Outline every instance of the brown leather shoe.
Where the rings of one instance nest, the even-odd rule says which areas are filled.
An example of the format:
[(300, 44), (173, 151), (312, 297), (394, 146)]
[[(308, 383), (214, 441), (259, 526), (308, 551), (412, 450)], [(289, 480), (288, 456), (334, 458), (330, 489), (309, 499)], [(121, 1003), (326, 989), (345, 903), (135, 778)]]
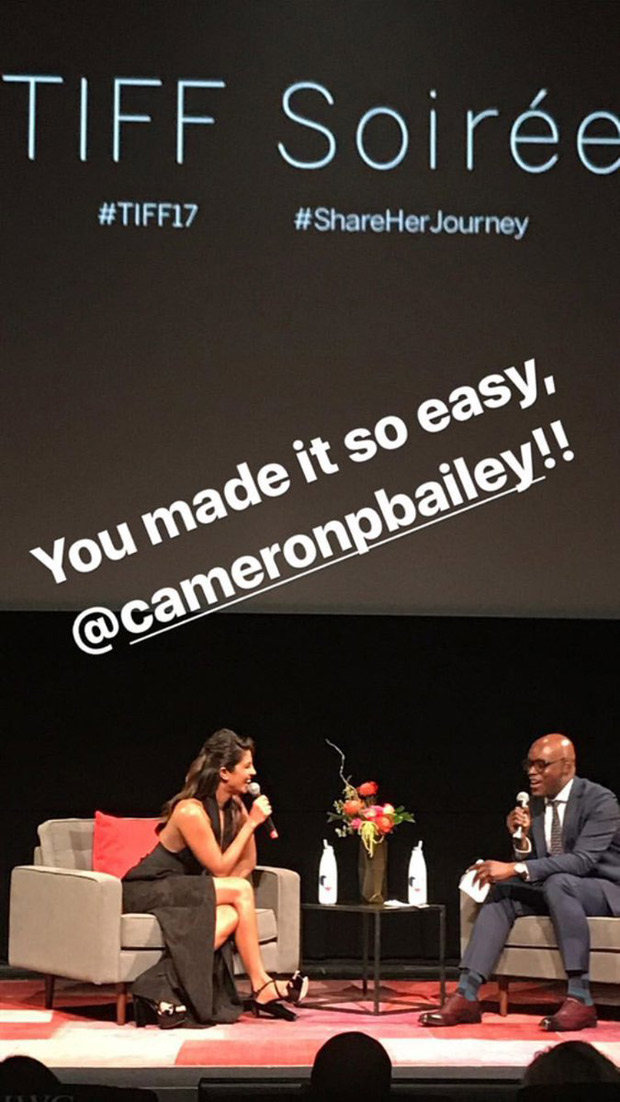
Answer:
[(556, 1013), (541, 1020), (540, 1028), (547, 1031), (576, 1031), (586, 1028), (591, 1028), (597, 1026), (597, 1016), (595, 1007), (586, 1004), (572, 997), (567, 997)]
[(468, 1023), (479, 1023), (481, 1019), (480, 1003), (476, 1001), (471, 1001), (456, 992), (449, 996), (443, 1007), (437, 1010), (424, 1012), (419, 1016), (420, 1025), (435, 1027), (445, 1027)]

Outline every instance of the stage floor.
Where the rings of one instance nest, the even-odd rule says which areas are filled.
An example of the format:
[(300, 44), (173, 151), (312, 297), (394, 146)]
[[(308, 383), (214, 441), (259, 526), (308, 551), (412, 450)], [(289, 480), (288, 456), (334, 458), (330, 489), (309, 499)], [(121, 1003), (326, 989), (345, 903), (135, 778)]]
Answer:
[[(461, 1026), (448, 1030), (431, 1030), (418, 1026), (419, 1010), (437, 1002), (437, 983), (418, 981), (388, 981), (383, 989), (385, 1014), (373, 1017), (371, 1004), (354, 1001), (360, 989), (346, 980), (312, 982), (308, 999), (299, 1009), (297, 1022), (289, 1023), (244, 1015), (237, 1024), (203, 1029), (160, 1031), (155, 1026), (137, 1030), (131, 1022), (122, 1028), (115, 1025), (113, 991), (58, 980), (54, 1011), (44, 1010), (42, 980), (5, 980), (0, 985), (0, 1059), (16, 1054), (33, 1056), (55, 1070), (64, 1082), (86, 1081), (159, 1087), (195, 1083), (200, 1075), (219, 1074), (307, 1076), (317, 1050), (333, 1033), (359, 1029), (381, 1040), (392, 1060), (395, 1079), (505, 1078), (517, 1081), (535, 1053), (551, 1044), (573, 1038), (590, 1041), (616, 1063), (620, 1065), (620, 1023), (617, 1010), (602, 1008), (598, 1028), (574, 1034), (551, 1034), (540, 1031), (537, 1021), (562, 998), (561, 989), (525, 983), (515, 984), (510, 1013), (505, 1019), (498, 1015), (492, 984), (487, 987), (486, 1011), (481, 1025)], [(331, 1001), (350, 996), (352, 1001), (344, 1003)]]

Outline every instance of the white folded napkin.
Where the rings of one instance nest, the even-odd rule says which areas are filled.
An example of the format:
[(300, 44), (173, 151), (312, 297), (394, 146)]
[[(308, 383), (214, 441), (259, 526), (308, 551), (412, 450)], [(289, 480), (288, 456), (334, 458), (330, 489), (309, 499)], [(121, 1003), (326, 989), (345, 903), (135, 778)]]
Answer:
[[(476, 870), (473, 868), (463, 874), (459, 883), (459, 889), (467, 894), (477, 903), (481, 903), (485, 900), (490, 888), (490, 884), (483, 885), (478, 882), (474, 883), (474, 879)], [(479, 859), (475, 864), (481, 864), (483, 859)]]

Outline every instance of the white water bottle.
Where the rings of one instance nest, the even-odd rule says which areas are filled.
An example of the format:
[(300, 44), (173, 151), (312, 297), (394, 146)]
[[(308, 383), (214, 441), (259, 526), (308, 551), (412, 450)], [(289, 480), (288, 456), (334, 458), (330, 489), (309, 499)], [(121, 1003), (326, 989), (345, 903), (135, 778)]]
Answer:
[(413, 848), (411, 853), (408, 870), (408, 903), (411, 905), (420, 906), (427, 905), (427, 870), (422, 848), (424, 844), (420, 840), (417, 845)]
[(320, 862), (319, 871), (318, 900), (320, 904), (329, 905), (334, 905), (337, 901), (338, 889), (338, 876), (336, 859), (333, 847), (324, 839), (323, 844), (324, 847)]

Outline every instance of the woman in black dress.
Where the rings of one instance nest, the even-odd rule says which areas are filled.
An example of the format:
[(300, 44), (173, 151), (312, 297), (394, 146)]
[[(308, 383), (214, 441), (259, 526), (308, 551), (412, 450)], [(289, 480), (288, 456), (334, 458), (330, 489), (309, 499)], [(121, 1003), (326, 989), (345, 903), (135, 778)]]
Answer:
[(297, 1003), (305, 994), (308, 980), (298, 973), (288, 982), (276, 982), (266, 973), (261, 959), (253, 890), (248, 878), (256, 864), (255, 830), (272, 813), (268, 798), (260, 794), (248, 813), (241, 799), (254, 775), (253, 742), (223, 728), (210, 737), (190, 767), (182, 790), (164, 806), (158, 846), (123, 878), (123, 905), (125, 911), (155, 913), (162, 929), (166, 949), (160, 961), (136, 979), (133, 990), (136, 1024), (155, 1022), (162, 1028), (236, 1021), (244, 1009), (234, 984), (230, 938), (234, 939), (252, 986), (252, 996), (245, 1006), (253, 1012), (292, 1021), (296, 1016), (284, 1003)]

